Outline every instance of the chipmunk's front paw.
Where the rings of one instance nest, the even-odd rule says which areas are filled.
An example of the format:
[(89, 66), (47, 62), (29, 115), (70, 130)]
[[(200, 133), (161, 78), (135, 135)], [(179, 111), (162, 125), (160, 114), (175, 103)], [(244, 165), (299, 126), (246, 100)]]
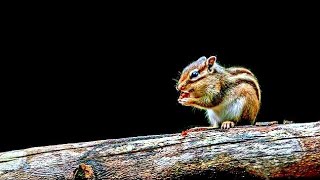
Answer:
[(221, 128), (222, 129), (226, 129), (233, 128), (235, 125), (235, 123), (231, 121), (226, 121), (222, 123)]
[(181, 98), (177, 100), (179, 101), (178, 102), (183, 105), (186, 106), (190, 106), (194, 104), (195, 100), (194, 98)]

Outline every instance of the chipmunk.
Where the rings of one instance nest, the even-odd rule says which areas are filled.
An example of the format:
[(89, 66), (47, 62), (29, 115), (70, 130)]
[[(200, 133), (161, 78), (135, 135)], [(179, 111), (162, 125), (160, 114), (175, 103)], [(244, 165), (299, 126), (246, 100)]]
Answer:
[(176, 85), (176, 89), (181, 93), (177, 101), (184, 106), (192, 106), (201, 109), (206, 110), (208, 119), (211, 126), (207, 129), (220, 127), (223, 129), (228, 129), (234, 127), (235, 125), (254, 124), (257, 115), (260, 108), (261, 98), (261, 91), (257, 79), (251, 71), (242, 67), (236, 67), (224, 68), (216, 62), (217, 58), (215, 55), (208, 58), (204, 57), (201, 57), (184, 68), (179, 80)]

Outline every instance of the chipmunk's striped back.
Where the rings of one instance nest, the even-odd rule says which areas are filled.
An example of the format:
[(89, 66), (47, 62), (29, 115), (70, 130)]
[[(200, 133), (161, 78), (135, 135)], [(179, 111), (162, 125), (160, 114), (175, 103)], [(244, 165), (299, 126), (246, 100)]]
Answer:
[(249, 70), (245, 68), (241, 67), (232, 67), (226, 69), (226, 72), (230, 73), (231, 76), (229, 78), (230, 81), (235, 83), (237, 85), (242, 83), (246, 83), (249, 84), (255, 89), (257, 97), (260, 103), (261, 101), (261, 92), (260, 87), (256, 78), (254, 74)]

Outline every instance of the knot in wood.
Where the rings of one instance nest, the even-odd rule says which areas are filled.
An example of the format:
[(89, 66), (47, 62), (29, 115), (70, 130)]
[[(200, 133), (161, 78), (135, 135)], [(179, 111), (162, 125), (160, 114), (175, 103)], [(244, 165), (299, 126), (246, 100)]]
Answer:
[(78, 168), (75, 169), (74, 174), (74, 178), (72, 179), (77, 180), (90, 180), (94, 179), (94, 172), (91, 166), (89, 165), (87, 165), (83, 163), (81, 163)]

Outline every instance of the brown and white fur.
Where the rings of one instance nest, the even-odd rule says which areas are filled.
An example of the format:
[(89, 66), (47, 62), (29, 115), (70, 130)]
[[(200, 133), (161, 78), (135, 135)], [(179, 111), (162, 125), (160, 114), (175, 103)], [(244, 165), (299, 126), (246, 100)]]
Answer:
[(243, 124), (254, 124), (257, 115), (260, 108), (261, 96), (260, 88), (257, 79), (251, 71), (245, 68), (239, 67), (224, 68), (217, 63), (215, 55), (208, 58), (202, 57), (188, 65), (183, 71), (176, 87), (181, 93), (178, 102), (185, 106), (192, 106), (197, 108), (206, 110), (209, 121), (212, 128), (220, 127), (224, 129), (227, 129), (236, 125)]

